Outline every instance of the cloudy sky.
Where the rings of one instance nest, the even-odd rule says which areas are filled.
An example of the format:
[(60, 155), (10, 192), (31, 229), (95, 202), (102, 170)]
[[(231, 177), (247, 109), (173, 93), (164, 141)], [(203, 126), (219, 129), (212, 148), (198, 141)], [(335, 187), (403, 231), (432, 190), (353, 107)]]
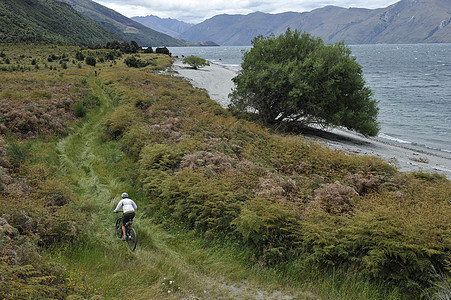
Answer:
[(386, 7), (399, 1), (400, 0), (374, 0), (370, 1), (366, 0), (288, 0), (284, 1), (270, 0), (93, 0), (116, 11), (128, 17), (139, 16), (155, 15), (161, 18), (172, 18), (191, 23), (199, 23), (218, 14), (247, 14), (253, 12), (259, 11), (267, 13), (279, 13), (289, 11), (301, 12), (308, 11), (328, 5), (333, 5), (346, 8), (353, 7), (374, 9)]

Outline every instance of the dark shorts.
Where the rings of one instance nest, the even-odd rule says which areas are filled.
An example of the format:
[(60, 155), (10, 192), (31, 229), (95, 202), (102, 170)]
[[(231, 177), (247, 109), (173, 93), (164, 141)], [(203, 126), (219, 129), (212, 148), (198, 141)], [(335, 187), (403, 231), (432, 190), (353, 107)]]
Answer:
[(122, 218), (122, 224), (124, 224), (124, 226), (127, 222), (135, 217), (135, 212), (128, 212), (124, 214)]

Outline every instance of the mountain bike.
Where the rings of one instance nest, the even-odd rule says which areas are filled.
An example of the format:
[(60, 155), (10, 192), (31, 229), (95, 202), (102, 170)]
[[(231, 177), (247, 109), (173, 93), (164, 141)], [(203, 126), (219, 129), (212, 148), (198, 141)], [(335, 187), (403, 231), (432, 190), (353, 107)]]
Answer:
[[(134, 228), (132, 228), (133, 220), (134, 219), (130, 219), (125, 225), (126, 233), (126, 242), (128, 246), (131, 251), (134, 251), (136, 248), (138, 240), (136, 232)], [(115, 227), (115, 233), (117, 238), (122, 239), (123, 234), (122, 229), (122, 216), (117, 219)]]

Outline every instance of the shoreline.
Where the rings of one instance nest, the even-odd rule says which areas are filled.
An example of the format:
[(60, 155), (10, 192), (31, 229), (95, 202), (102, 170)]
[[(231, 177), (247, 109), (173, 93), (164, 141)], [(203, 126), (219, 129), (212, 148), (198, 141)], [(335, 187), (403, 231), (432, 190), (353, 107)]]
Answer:
[[(398, 168), (402, 172), (422, 171), (429, 172), (435, 172), (444, 175), (451, 180), (451, 158), (446, 157), (438, 154), (402, 145), (388, 140), (384, 140), (378, 137), (366, 137), (355, 132), (340, 128), (325, 129), (319, 129), (311, 128), (301, 133), (308, 139), (317, 141), (334, 150), (339, 150), (360, 155), (366, 155), (375, 156)], [(238, 73), (221, 65), (210, 62), (210, 66), (195, 70), (182, 63), (181, 59), (177, 59), (172, 66), (173, 70), (180, 76), (188, 80), (193, 86), (207, 90), (210, 98), (218, 102), (225, 108), (229, 102), (228, 95), (234, 87), (232, 79)]]

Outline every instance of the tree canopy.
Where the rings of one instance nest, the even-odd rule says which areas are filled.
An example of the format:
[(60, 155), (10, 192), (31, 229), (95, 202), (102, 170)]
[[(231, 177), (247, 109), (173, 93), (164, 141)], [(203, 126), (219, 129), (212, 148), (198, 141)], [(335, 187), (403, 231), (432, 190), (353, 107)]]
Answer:
[(253, 47), (244, 54), (242, 68), (238, 75), (234, 78), (235, 88), (231, 94), (231, 102), (230, 107), (238, 110), (255, 112), (268, 123), (291, 122), (299, 122), (303, 124), (318, 124), (322, 126), (342, 126), (372, 136), (376, 135), (380, 129), (377, 120), (378, 109), (376, 100), (372, 98), (372, 91), (367, 87), (362, 73), (362, 68), (351, 55), (351, 49), (342, 42), (327, 45), (319, 38), (313, 37), (307, 33), (287, 29), (286, 33), (279, 36), (270, 35), (266, 37), (259, 35), (252, 40)]
[(208, 66), (210, 65), (205, 59), (195, 56), (189, 56), (183, 59), (183, 61), (184, 64), (189, 64), (192, 68), (197, 69), (204, 66)]

